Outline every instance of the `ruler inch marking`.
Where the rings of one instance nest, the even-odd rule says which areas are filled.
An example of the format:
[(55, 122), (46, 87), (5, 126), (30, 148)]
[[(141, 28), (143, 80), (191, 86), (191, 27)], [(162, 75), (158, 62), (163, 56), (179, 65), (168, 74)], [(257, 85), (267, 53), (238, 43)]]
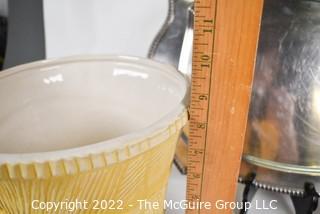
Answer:
[[(236, 179), (233, 178), (239, 168), (238, 163), (240, 159), (244, 138), (246, 115), (249, 106), (250, 88), (258, 39), (259, 27), (262, 11), (263, 0), (220, 0), (195, 0), (195, 6), (193, 55), (191, 89), (191, 96), (189, 128), (188, 161), (187, 192), (187, 200), (192, 201), (211, 202), (212, 210), (187, 210), (187, 214), (222, 213), (231, 213), (231, 209), (219, 210), (213, 206), (219, 195), (223, 200), (232, 202), (235, 189)], [(225, 179), (221, 182), (215, 178), (223, 175), (230, 175), (231, 179)], [(225, 155), (220, 152), (230, 151), (231, 147), (236, 155), (231, 152)], [(226, 110), (232, 106), (238, 111), (235, 116), (234, 110)], [(226, 163), (226, 169), (219, 167), (222, 163)], [(232, 87), (228, 87), (229, 80)]]
[[(192, 104), (190, 108), (192, 115), (190, 119), (190, 127), (192, 127), (192, 132), (190, 132), (190, 138), (188, 156), (189, 157), (189, 173), (196, 173), (199, 175), (200, 185), (199, 187), (199, 181), (193, 184), (192, 180), (195, 179), (191, 176), (188, 180), (188, 200), (201, 199), (202, 189), (202, 185), (205, 156), (207, 128), (200, 131), (205, 133), (201, 135), (196, 135), (199, 131), (199, 127), (197, 127), (198, 121), (206, 121), (202, 124), (208, 124), (208, 117), (210, 106), (210, 97), (211, 79), (212, 71), (206, 76), (201, 78), (209, 88), (201, 89), (205, 91), (199, 91), (199, 87), (194, 87), (195, 84), (192, 85), (191, 94), (191, 103), (195, 102), (199, 103), (198, 97), (204, 94), (207, 94), (207, 103), (205, 104), (205, 108), (195, 108)], [(203, 42), (203, 37), (208, 35), (205, 33), (212, 33), (213, 37), (215, 33), (214, 29), (214, 22), (216, 14), (216, 1), (208, 1), (209, 6), (200, 6), (201, 1), (195, 1), (195, 8), (200, 8), (195, 10), (195, 34), (193, 58), (193, 64), (198, 66), (193, 66), (193, 79), (198, 79), (196, 76), (197, 71), (203, 73), (206, 67), (210, 71), (212, 67), (213, 60), (212, 59), (214, 47), (214, 42), (209, 40), (207, 42)], [(215, 7), (214, 13), (209, 16), (200, 14), (202, 10), (206, 9), (211, 10), (212, 7)], [(199, 138), (200, 143), (200, 149), (203, 152), (197, 152), (199, 148), (195, 148), (198, 143), (196, 143)], [(195, 110), (201, 111), (200, 114), (195, 115), (193, 114)], [(195, 156), (199, 160), (195, 162), (190, 159)], [(200, 165), (200, 168), (195, 166), (191, 167), (193, 164)], [(194, 51), (202, 48), (205, 50), (200, 51)], [(197, 187), (191, 189), (190, 185)], [(212, 31), (206, 31), (206, 29), (212, 29)], [(200, 69), (194, 69), (196, 67), (200, 67)], [(192, 81), (194, 84), (196, 81)], [(197, 213), (200, 213), (198, 209)]]

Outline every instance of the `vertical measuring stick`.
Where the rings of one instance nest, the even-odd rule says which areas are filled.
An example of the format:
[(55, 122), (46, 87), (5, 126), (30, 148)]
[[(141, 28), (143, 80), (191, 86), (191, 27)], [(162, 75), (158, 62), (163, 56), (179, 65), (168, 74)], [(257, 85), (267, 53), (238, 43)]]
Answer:
[(256, 54), (263, 0), (195, 0), (194, 46), (193, 55), (193, 67), (190, 112), (190, 135), (189, 140), (188, 163), (187, 197), (190, 202), (194, 201), (210, 202), (213, 207), (209, 210), (204, 209), (198, 210), (188, 210), (188, 213), (231, 213), (231, 209), (216, 209), (215, 204), (219, 199), (229, 203), (235, 200), (235, 196), (245, 134), (247, 118)]

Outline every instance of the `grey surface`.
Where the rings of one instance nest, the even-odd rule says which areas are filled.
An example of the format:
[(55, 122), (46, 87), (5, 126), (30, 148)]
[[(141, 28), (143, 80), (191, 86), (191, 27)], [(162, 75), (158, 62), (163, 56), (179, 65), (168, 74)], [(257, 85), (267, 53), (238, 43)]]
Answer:
[[(186, 197), (186, 176), (181, 174), (178, 170), (174, 164), (173, 163), (171, 174), (171, 176), (169, 180), (167, 194), (166, 200), (170, 200), (179, 201), (184, 200)], [(179, 209), (181, 210), (166, 210), (166, 214), (184, 214), (185, 212), (186, 211)]]
[[(285, 194), (281, 194), (274, 192), (264, 190), (260, 189), (254, 196), (252, 200), (260, 205), (249, 210), (247, 214), (295, 214), (294, 210), (293, 205), (289, 196)], [(186, 181), (187, 177), (179, 173), (175, 166), (173, 166), (169, 182), (166, 200), (170, 200), (171, 199), (177, 201), (184, 200), (186, 193)], [(264, 204), (267, 205), (273, 200), (277, 200), (276, 207), (277, 205), (277, 209), (273, 210), (261, 209), (258, 208), (262, 208), (262, 203), (266, 203)], [(244, 185), (238, 183), (238, 189), (236, 199), (238, 202), (242, 201), (242, 196)], [(186, 212), (183, 210), (167, 210), (166, 213), (169, 214), (182, 214)], [(320, 208), (319, 206), (315, 213), (320, 213)], [(238, 214), (239, 212), (238, 210), (234, 210), (234, 213)]]
[(17, 65), (45, 58), (45, 43), (44, 32), (43, 9), (42, 0), (9, 0), (8, 3), (9, 13), (8, 20), (9, 24), (7, 46), (5, 58), (4, 68), (8, 68)]
[(8, 14), (8, 0), (0, 0), (0, 15), (3, 16), (7, 16)]

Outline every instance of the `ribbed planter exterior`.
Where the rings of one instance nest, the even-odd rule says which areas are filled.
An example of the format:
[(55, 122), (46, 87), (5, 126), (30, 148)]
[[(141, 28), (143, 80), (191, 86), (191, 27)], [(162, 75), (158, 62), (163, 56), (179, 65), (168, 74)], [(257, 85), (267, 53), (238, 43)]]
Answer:
[[(147, 213), (164, 213), (163, 208), (155, 209), (140, 209), (138, 200), (158, 201), (162, 207), (175, 149), (176, 143), (179, 137), (181, 129), (187, 120), (187, 114), (185, 111), (182, 115), (174, 121), (165, 129), (139, 142), (128, 143), (126, 147), (110, 152), (106, 152), (102, 151), (98, 154), (93, 154), (86, 157), (72, 157), (67, 160), (50, 161), (42, 163), (37, 163), (10, 165), (5, 164), (0, 166), (0, 213), (17, 214), (50, 213)], [(32, 201), (37, 208), (40, 202), (72, 202), (79, 201), (83, 202), (84, 200), (88, 202), (87, 209), (80, 209), (80, 207), (71, 212), (64, 208), (49, 211), (32, 208)], [(109, 200), (121, 200), (124, 204), (120, 206), (120, 202), (117, 202), (114, 207), (124, 208), (122, 209), (109, 209), (105, 203)], [(93, 209), (95, 204), (97, 209)]]

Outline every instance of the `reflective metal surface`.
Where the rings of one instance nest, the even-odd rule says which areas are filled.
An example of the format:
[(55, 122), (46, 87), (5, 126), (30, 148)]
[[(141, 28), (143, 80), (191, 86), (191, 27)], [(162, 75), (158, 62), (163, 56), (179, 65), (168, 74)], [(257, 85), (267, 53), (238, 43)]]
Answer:
[[(302, 193), (304, 181), (320, 182), (320, 49), (320, 3), (316, 1), (292, 0), (266, 0), (262, 21), (254, 82), (244, 152), (241, 176), (245, 176), (249, 172), (253, 171), (257, 173), (256, 186), (267, 189), (290, 193)], [(320, 185), (316, 184), (319, 190)]]
[(177, 68), (190, 79), (192, 70), (192, 53), (193, 31), (193, 0), (169, 0), (169, 9), (166, 21), (165, 22), (152, 44), (148, 56), (151, 58), (158, 61), (170, 64)]

